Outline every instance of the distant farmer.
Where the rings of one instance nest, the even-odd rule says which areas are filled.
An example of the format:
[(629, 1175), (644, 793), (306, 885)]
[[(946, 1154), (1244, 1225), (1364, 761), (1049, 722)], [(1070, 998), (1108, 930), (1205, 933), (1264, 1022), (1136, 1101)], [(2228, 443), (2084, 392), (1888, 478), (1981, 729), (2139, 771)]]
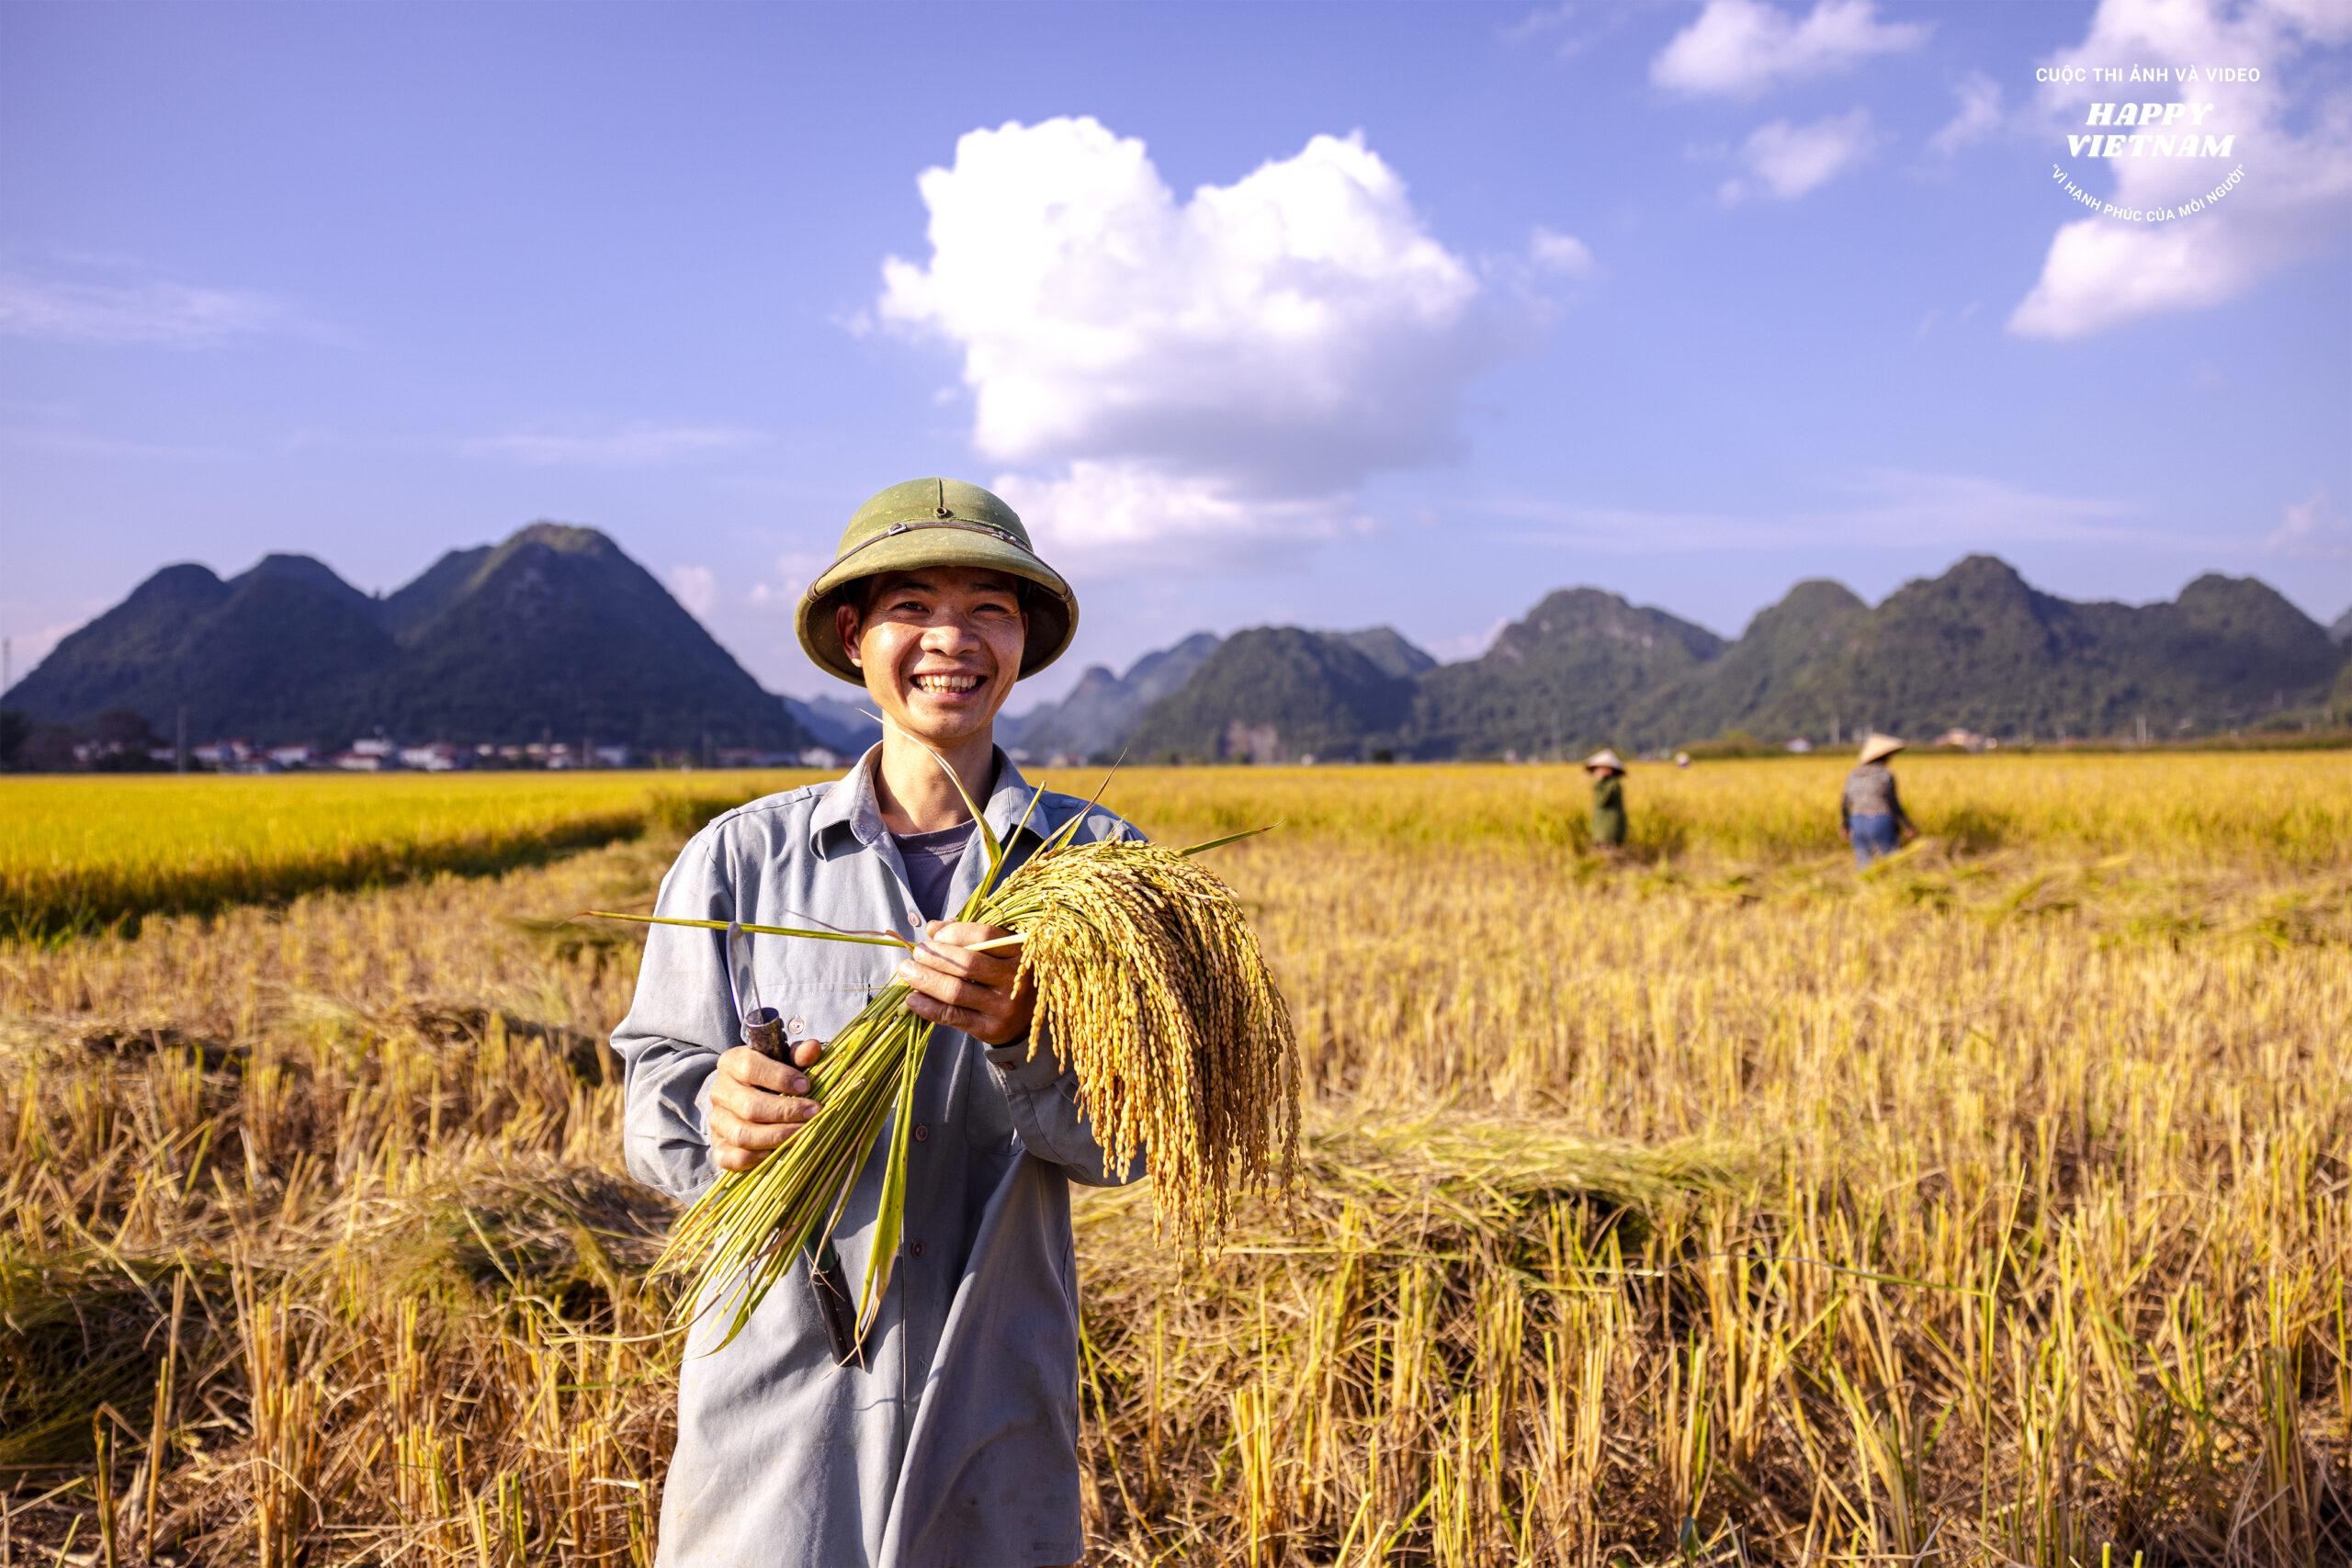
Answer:
[(1627, 836), (1627, 819), (1623, 785), (1625, 768), (1622, 759), (1611, 750), (1604, 748), (1589, 758), (1583, 765), (1593, 778), (1593, 797), (1590, 811), (1590, 836), (1593, 846), (1605, 851), (1622, 850)]
[(1879, 857), (1891, 853), (1899, 842), (1917, 836), (1917, 830), (1901, 806), (1894, 774), (1884, 760), (1905, 749), (1903, 741), (1892, 736), (1873, 735), (1863, 743), (1858, 762), (1846, 780), (1841, 797), (1841, 836), (1852, 844), (1858, 867), (1867, 867)]
[[(798, 601), (798, 640), (814, 662), (852, 684), (888, 719), (883, 739), (840, 779), (765, 796), (715, 818), (687, 843), (662, 884), (656, 913), (709, 919), (886, 931), (922, 942), (914, 951), (663, 926), (650, 929), (631, 1010), (612, 1038), (626, 1065), (625, 1158), (634, 1176), (683, 1201), (698, 1195), (721, 1171), (752, 1168), (821, 1115), (808, 1077), (827, 1040), (896, 977), (913, 987), (910, 1009), (938, 1024), (915, 1089), (903, 1220), (886, 1293), (860, 1357), (849, 1356), (843, 1300), (820, 1291), (865, 1279), (890, 1140), (877, 1140), (816, 1270), (805, 1252), (724, 1350), (725, 1312), (705, 1312), (689, 1332), (680, 1370), (677, 1439), (662, 1497), (658, 1562), (664, 1568), (1019, 1568), (1073, 1563), (1083, 1554), (1078, 1450), (1078, 1307), (1069, 1186), (1122, 1184), (1143, 1171), (1111, 1167), (1080, 1112), (1075, 1074), (1027, 1051), (1035, 999), (1011, 953), (977, 951), (999, 928), (944, 920), (977, 887), (987, 865), (971, 817), (933, 752), (951, 766), (1017, 864), (1075, 815), (1078, 842), (1138, 835), (1115, 815), (1048, 793), (1016, 833), (1031, 788), (991, 735), (1016, 679), (1050, 664), (1070, 643), (1079, 610), (1069, 585), (1035, 553), (1018, 515), (986, 489), (926, 478), (885, 489), (858, 507), (828, 565)], [(784, 1014), (788, 1062), (747, 1044), (743, 1014), (765, 1007)]]

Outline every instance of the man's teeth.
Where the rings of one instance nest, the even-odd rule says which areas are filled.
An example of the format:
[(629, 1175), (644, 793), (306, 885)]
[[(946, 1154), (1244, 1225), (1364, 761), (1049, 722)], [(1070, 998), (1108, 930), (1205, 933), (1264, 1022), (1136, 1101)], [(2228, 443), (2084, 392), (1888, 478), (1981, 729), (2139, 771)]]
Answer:
[(942, 693), (971, 691), (980, 683), (980, 678), (973, 675), (919, 675), (914, 678), (916, 687), (925, 691)]

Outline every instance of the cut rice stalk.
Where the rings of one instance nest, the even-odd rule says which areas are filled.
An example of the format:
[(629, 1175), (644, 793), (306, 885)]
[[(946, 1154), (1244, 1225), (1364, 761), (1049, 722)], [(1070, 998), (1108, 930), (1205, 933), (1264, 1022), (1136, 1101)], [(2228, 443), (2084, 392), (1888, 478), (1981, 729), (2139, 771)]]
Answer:
[[(1151, 1168), (1156, 1235), (1164, 1227), (1194, 1252), (1222, 1241), (1236, 1190), (1289, 1191), (1296, 1158), (1300, 1071), (1289, 1013), (1232, 891), (1191, 857), (1247, 833), (1178, 851), (1131, 839), (1073, 844), (1079, 812), (1010, 876), (1004, 847), (967, 796), (989, 859), (987, 873), (957, 918), (1011, 931), (990, 947), (1020, 946), (1019, 976), (1037, 988), (1030, 1054), (1046, 1047), (1078, 1079), (1078, 1099), (1112, 1169), (1125, 1169), (1140, 1155)], [(888, 1116), (897, 1110), (854, 1332), (861, 1346), (881, 1307), (903, 1223), (911, 1098), (934, 1026), (907, 1009), (908, 987), (890, 985), (829, 1043), (809, 1076), (820, 1111), (768, 1158), (748, 1171), (724, 1173), (674, 1227), (656, 1269), (689, 1278), (682, 1314), (732, 1294), (729, 1343), (794, 1259), (828, 1239)], [(835, 931), (793, 931), (819, 940), (858, 940)]]

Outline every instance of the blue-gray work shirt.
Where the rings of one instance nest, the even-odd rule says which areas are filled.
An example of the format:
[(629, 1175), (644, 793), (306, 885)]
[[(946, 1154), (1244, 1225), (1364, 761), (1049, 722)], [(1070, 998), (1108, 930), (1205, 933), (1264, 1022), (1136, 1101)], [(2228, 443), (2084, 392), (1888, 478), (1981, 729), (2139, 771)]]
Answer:
[[(916, 1090), (903, 1230), (889, 1284), (859, 1365), (834, 1366), (802, 1258), (776, 1284), (733, 1344), (707, 1355), (725, 1332), (728, 1306), (702, 1314), (688, 1333), (679, 1379), (679, 1434), (663, 1495), (658, 1562), (664, 1568), (1021, 1568), (1074, 1562), (1082, 1553), (1078, 1461), (1078, 1300), (1068, 1184), (1113, 1185), (1142, 1176), (1143, 1160), (1114, 1172), (1078, 1110), (1075, 1077), (1023, 1043), (996, 1049), (944, 1026), (934, 1031)], [(714, 819), (687, 843), (661, 886), (657, 914), (920, 934), (922, 919), (877, 807), (871, 773), (878, 746), (841, 779), (761, 798)], [(709, 1146), (708, 1096), (718, 1055), (741, 1041), (722, 931), (651, 926), (630, 1011), (611, 1038), (626, 1066), (625, 1157), (634, 1177), (680, 1199), (693, 1199), (718, 1175)], [(891, 979), (902, 949), (754, 935), (739, 942), (752, 973), (736, 976), (743, 1005), (777, 1008), (790, 1038), (831, 1039)], [(853, 1299), (863, 1283), (890, 1130), (886, 1123), (834, 1235)], [(1071, 796), (1047, 793), (1010, 851), (1019, 860), (1080, 812), (1079, 841), (1141, 836), (1119, 817)], [(1017, 768), (1001, 752), (984, 817), (1009, 840), (1031, 795)], [(976, 841), (956, 867), (948, 906), (958, 908), (984, 874), (987, 855)]]

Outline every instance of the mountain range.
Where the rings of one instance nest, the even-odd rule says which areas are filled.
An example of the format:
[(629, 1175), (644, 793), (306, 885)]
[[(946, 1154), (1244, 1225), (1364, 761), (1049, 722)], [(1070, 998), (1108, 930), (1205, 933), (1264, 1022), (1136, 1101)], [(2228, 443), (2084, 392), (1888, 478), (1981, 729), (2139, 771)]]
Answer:
[(1774, 742), (1800, 736), (1817, 742), (1870, 729), (1924, 736), (1960, 727), (2009, 740), (2114, 736), (2211, 734), (2297, 716), (2352, 721), (2352, 611), (2328, 630), (2256, 579), (2200, 576), (2174, 601), (2141, 606), (2070, 601), (2032, 589), (2007, 562), (1974, 555), (1935, 578), (1911, 581), (1874, 607), (1833, 581), (1803, 581), (1731, 641), (1661, 610), (1587, 587), (1552, 592), (1475, 659), (1400, 674), (1362, 656), (1359, 635), (1262, 627), (1228, 637), (1185, 686), (1139, 713), (1126, 747), (1139, 761), (1389, 756), (1432, 758), (1578, 753), (1605, 743), (1649, 750), (1742, 731)]
[[(1834, 581), (1802, 581), (1734, 638), (1590, 586), (1552, 592), (1474, 659), (1442, 664), (1388, 626), (1334, 632), (1279, 626), (1191, 636), (1116, 672), (1092, 666), (1064, 696), (998, 720), (1002, 743), (1033, 756), (1202, 761), (1576, 754), (1603, 743), (1650, 750), (1731, 734), (1824, 740), (1870, 728), (1922, 737), (1956, 725), (2004, 739), (2207, 734), (2312, 716), (2352, 723), (2352, 611), (2324, 628), (2258, 580), (2206, 574), (2171, 601), (2141, 606), (2070, 601), (2036, 590), (1999, 558), (1973, 555), (1871, 605)], [(764, 691), (644, 569), (596, 530), (538, 522), (497, 545), (452, 551), (390, 596), (365, 595), (311, 557), (273, 554), (233, 578), (188, 563), (159, 570), (121, 603), (65, 638), (0, 701), (36, 722), (88, 729), (101, 715), (130, 710), (166, 735), (185, 709), (189, 737), (338, 744), (368, 733), (462, 743), (583, 739), (668, 752), (722, 747), (787, 752), (817, 742), (846, 754), (870, 744), (879, 728), (853, 695), (789, 700)]]
[(226, 581), (203, 565), (179, 564), (158, 570), (121, 603), (67, 637), (0, 701), (37, 720), (82, 728), (109, 710), (131, 710), (169, 736), (183, 712), (191, 738), (244, 738), (260, 744), (346, 741), (368, 734), (464, 743), (560, 739), (692, 751), (708, 745), (797, 750), (810, 739), (779, 697), (767, 692), (641, 567), (594, 529), (536, 522), (497, 545), (449, 551), (411, 582), (381, 599), (358, 592), (316, 558), (276, 554)]

